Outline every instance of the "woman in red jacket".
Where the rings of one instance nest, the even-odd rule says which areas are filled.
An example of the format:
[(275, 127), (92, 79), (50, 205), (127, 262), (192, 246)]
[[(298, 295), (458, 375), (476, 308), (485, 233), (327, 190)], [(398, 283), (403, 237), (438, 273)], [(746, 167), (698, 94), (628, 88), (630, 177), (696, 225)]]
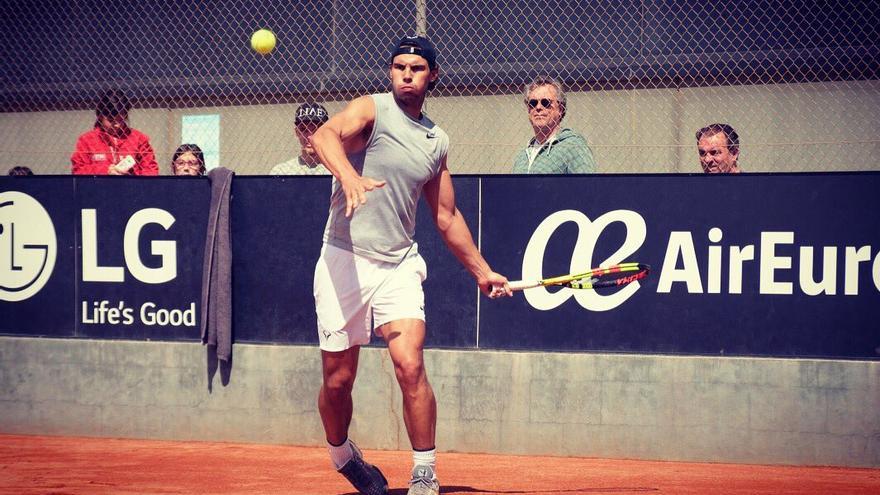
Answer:
[(96, 122), (92, 130), (81, 135), (78, 139), (76, 149), (71, 157), (72, 169), (73, 174), (86, 175), (158, 175), (158, 166), (148, 136), (128, 126), (127, 121), (130, 102), (120, 91), (112, 90), (102, 95), (96, 108)]

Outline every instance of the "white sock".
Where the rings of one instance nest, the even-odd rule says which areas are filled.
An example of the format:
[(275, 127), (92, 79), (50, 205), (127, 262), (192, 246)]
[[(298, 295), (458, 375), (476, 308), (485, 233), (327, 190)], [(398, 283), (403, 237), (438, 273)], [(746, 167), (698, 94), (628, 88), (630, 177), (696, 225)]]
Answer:
[(413, 459), (414, 467), (419, 466), (429, 466), (434, 472), (434, 479), (437, 479), (436, 472), (436, 449), (430, 449), (432, 450), (423, 451), (413, 450)]
[(337, 446), (328, 443), (328, 448), (332, 462), (337, 470), (341, 469), (353, 456), (353, 451), (348, 438), (341, 445)]

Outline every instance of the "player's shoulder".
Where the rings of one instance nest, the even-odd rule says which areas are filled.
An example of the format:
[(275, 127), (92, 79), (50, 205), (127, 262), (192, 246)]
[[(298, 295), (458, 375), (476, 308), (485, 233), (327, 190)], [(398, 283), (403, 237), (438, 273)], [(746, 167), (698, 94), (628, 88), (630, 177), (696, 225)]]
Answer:
[(350, 101), (349, 106), (365, 106), (372, 107), (376, 105), (379, 100), (377, 97), (382, 95), (372, 94), (365, 94), (367, 95), (362, 95)]
[(376, 104), (371, 95), (362, 95), (350, 101), (341, 114), (349, 118), (356, 117), (367, 120), (371, 120), (375, 118), (376, 108)]
[(448, 143), (450, 138), (446, 131), (436, 124), (429, 128), (429, 132), (434, 134), (440, 140)]
[(419, 123), (424, 127), (428, 129), (439, 137), (443, 137), (448, 138), (447, 134), (438, 123), (436, 123), (426, 112), (422, 112)]
[(374, 93), (366, 95), (364, 96), (375, 102), (382, 102), (380, 103), (394, 102), (393, 92), (388, 91), (390, 92)]
[(392, 94), (389, 92), (385, 93), (375, 93), (362, 96), (363, 102), (364, 105), (368, 105), (376, 111), (386, 111), (396, 104)]

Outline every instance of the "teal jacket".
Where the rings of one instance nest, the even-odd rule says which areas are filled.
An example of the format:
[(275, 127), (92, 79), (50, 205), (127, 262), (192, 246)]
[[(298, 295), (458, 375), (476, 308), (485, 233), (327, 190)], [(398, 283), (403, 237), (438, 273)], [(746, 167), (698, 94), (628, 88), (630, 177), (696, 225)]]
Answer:
[(533, 137), (528, 146), (518, 152), (514, 160), (513, 174), (580, 174), (596, 172), (596, 162), (585, 138), (571, 129), (563, 128), (556, 135), (541, 146), (530, 166), (529, 159), (529, 149), (536, 143)]

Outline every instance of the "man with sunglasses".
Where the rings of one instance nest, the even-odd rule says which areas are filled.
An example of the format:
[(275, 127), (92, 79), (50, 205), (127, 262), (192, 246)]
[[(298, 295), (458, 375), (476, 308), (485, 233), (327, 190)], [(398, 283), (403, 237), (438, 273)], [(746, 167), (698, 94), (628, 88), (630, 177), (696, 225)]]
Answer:
[(128, 126), (128, 114), (131, 105), (127, 97), (120, 91), (110, 90), (100, 96), (96, 109), (96, 121), (92, 130), (81, 135), (78, 139), (74, 153), (71, 157), (72, 173), (82, 175), (158, 175), (159, 169), (148, 136)]
[(566, 113), (566, 98), (560, 82), (545, 76), (538, 76), (525, 88), (525, 102), (528, 115), (534, 134), (527, 147), (516, 154), (512, 173), (521, 174), (571, 174), (592, 173), (596, 172), (596, 163), (585, 138), (569, 128), (562, 128), (561, 123)]

